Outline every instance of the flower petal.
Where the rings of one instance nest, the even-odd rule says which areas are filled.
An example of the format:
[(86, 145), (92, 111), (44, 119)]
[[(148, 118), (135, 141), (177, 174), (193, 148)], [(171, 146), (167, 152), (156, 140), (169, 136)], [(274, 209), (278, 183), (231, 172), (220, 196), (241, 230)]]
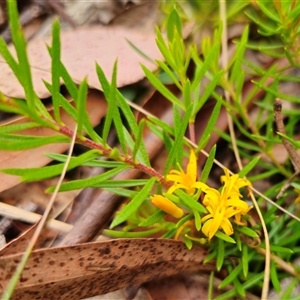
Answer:
[(176, 218), (180, 218), (184, 215), (184, 211), (167, 198), (160, 195), (154, 195), (150, 197), (153, 204), (154, 204), (159, 208), (169, 214), (175, 217)]
[(191, 178), (195, 183), (197, 176), (197, 161), (196, 156), (194, 150), (191, 149), (190, 154), (189, 162), (187, 168), (187, 173)]

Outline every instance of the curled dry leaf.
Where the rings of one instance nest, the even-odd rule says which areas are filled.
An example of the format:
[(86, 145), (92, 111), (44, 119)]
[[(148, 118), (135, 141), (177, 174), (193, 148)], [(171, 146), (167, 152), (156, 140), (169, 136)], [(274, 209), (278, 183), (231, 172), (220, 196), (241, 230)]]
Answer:
[[(36, 148), (22, 151), (17, 151), (13, 152), (9, 151), (0, 151), (0, 169), (11, 168), (29, 168), (40, 167), (47, 164), (52, 160), (45, 156), (46, 153), (61, 153), (68, 150), (69, 144), (51, 144)], [(99, 123), (101, 119), (106, 113), (106, 109), (107, 105), (103, 97), (100, 93), (95, 91), (90, 93), (87, 100), (87, 109), (92, 125), (95, 126)], [(0, 173), (0, 192), (12, 187), (20, 182), (20, 178), (16, 176)], [(25, 134), (37, 136), (48, 136), (58, 134), (54, 131), (46, 128), (38, 128), (36, 129), (24, 130), (23, 133)], [(61, 118), (64, 123), (71, 128), (75, 127), (75, 123), (73, 119), (63, 111), (61, 113)], [(22, 122), (22, 119), (17, 122)]]
[[(118, 59), (118, 67), (117, 86), (119, 87), (134, 83), (144, 78), (144, 74), (139, 64), (142, 63), (152, 70), (156, 69), (155, 63), (151, 63), (139, 54), (129, 45), (128, 40), (154, 61), (156, 59), (163, 59), (156, 45), (154, 33), (140, 33), (133, 29), (127, 29), (119, 26), (109, 27), (104, 27), (98, 26), (94, 27), (82, 28), (75, 31), (67, 31), (61, 33), (61, 59), (72, 78), (75, 82), (80, 83), (87, 75), (89, 85), (98, 89), (101, 89), (96, 72), (95, 63), (99, 64), (108, 78), (111, 78), (114, 62)], [(51, 81), (51, 60), (47, 49), (46, 44), (51, 45), (51, 39), (44, 40), (34, 40), (28, 43), (28, 55), (31, 67), (34, 87), (36, 92), (39, 97), (44, 98), (49, 96), (49, 92), (42, 80)], [(25, 98), (24, 91), (20, 85), (12, 71), (0, 55), (1, 70), (0, 79), (0, 89), (3, 94), (12, 97)], [(11, 46), (12, 51), (14, 52), (13, 46)]]
[[(147, 281), (184, 272), (192, 272), (196, 270), (212, 270), (214, 265), (210, 264), (203, 265), (207, 252), (198, 246), (189, 251), (182, 242), (163, 239), (119, 239), (100, 242), (89, 243), (69, 247), (65, 247), (35, 250), (29, 260), (17, 286), (12, 299), (30, 300), (35, 299), (78, 299), (106, 293), (134, 284), (140, 284)], [(21, 255), (17, 254), (0, 258), (0, 292), (3, 292), (21, 259)]]

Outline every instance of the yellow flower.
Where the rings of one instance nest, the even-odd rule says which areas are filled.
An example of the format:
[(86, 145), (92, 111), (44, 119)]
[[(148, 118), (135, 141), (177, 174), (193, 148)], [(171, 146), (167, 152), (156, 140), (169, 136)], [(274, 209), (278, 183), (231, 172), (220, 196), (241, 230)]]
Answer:
[(209, 212), (208, 216), (203, 217), (201, 221), (206, 223), (202, 226), (202, 231), (209, 239), (210, 240), (221, 227), (225, 233), (229, 236), (229, 235), (233, 234), (233, 230), (232, 225), (229, 219), (232, 215), (232, 212), (230, 208), (226, 208), (223, 206), (218, 207), (216, 210), (213, 209), (209, 206), (206, 207)]
[(187, 195), (188, 194), (193, 195), (195, 191), (195, 188), (197, 188), (197, 181), (196, 183), (197, 175), (197, 161), (196, 156), (193, 150), (191, 150), (190, 153), (189, 161), (186, 172), (184, 172), (180, 167), (181, 171), (175, 170), (171, 170), (169, 174), (166, 177), (167, 180), (172, 181), (175, 183), (170, 189), (169, 187), (168, 193), (171, 194), (176, 190), (181, 188), (186, 190)]
[(153, 204), (154, 204), (159, 208), (165, 212), (171, 215), (176, 218), (180, 218), (184, 215), (184, 211), (171, 201), (167, 198), (163, 196), (154, 194), (156, 195), (154, 195), (150, 197)]
[(202, 183), (197, 184), (205, 194), (203, 202), (209, 212), (207, 216), (203, 217), (201, 221), (205, 223), (202, 228), (202, 232), (211, 239), (216, 232), (221, 228), (227, 235), (231, 235), (233, 232), (232, 224), (230, 222), (229, 218), (234, 217), (235, 219), (235, 223), (242, 226), (246, 225), (246, 222), (242, 220), (242, 216), (247, 214), (251, 207), (244, 201), (240, 199), (242, 196), (239, 191), (240, 187), (249, 186), (252, 184), (247, 180), (243, 179), (237, 174), (231, 176), (228, 170), (224, 168), (225, 175), (221, 176), (221, 181), (225, 184), (222, 188), (221, 192)]
[(249, 186), (251, 186), (251, 183), (247, 180), (243, 178), (240, 178), (238, 174), (230, 175), (230, 174), (227, 168), (224, 168), (224, 171), (225, 175), (221, 176), (221, 182), (224, 183), (224, 188), (222, 189), (225, 189), (227, 194), (234, 192), (239, 193), (239, 189), (242, 187)]

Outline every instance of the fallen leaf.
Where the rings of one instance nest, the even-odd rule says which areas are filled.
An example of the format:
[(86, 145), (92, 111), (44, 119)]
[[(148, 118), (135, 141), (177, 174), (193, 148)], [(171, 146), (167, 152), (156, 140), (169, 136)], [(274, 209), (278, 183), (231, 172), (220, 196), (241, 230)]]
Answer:
[[(144, 286), (147, 290), (152, 300), (157, 300), (161, 299), (168, 300), (180, 299), (189, 300), (194, 299), (190, 297), (186, 287), (185, 286), (184, 282), (183, 277), (179, 275), (180, 276), (173, 276), (171, 277), (153, 281), (146, 283)], [(205, 297), (201, 298), (204, 299), (207, 297), (207, 293)]]
[[(37, 223), (32, 226), (26, 231), (17, 238), (8, 243), (4, 246), (0, 248), (0, 252), (1, 256), (5, 256), (18, 253), (21, 253), (25, 251), (28, 245), (28, 242), (32, 237), (35, 231), (38, 224), (39, 223)], [(50, 229), (44, 228), (37, 241), (35, 245), (35, 249), (37, 249), (41, 247), (47, 237), (49, 230)]]
[[(0, 151), (0, 169), (11, 168), (31, 168), (44, 166), (52, 160), (44, 155), (47, 153), (61, 153), (65, 151), (69, 148), (69, 144), (63, 143), (65, 144), (52, 144), (28, 150), (11, 152), (12, 151)], [(87, 101), (87, 109), (92, 125), (95, 126), (99, 123), (102, 117), (105, 116), (107, 104), (100, 92), (94, 91), (89, 93)], [(20, 178), (16, 176), (0, 173), (0, 192), (10, 188), (21, 182)], [(38, 128), (24, 131), (22, 132), (36, 136), (43, 136), (56, 135), (56, 132), (47, 128)], [(61, 117), (63, 122), (72, 129), (76, 125), (73, 119), (62, 110)]]
[[(66, 31), (61, 33), (61, 59), (72, 78), (77, 83), (81, 82), (87, 75), (89, 85), (98, 89), (102, 89), (101, 88), (96, 72), (95, 65), (96, 61), (101, 67), (107, 77), (111, 79), (114, 61), (118, 60), (118, 67), (117, 86), (119, 87), (134, 83), (144, 78), (144, 74), (140, 66), (141, 62), (151, 70), (155, 70), (157, 68), (155, 64), (150, 62), (140, 55), (129, 45), (128, 40), (153, 60), (163, 58), (156, 45), (154, 32), (141, 33), (136, 30), (123, 28), (118, 26), (108, 27), (95, 26), (93, 27), (83, 28), (73, 31)], [(33, 78), (34, 90), (41, 99), (49, 96), (49, 92), (42, 80), (51, 81), (51, 60), (46, 45), (51, 45), (51, 38), (43, 40), (34, 40), (28, 43), (27, 49)], [(11, 70), (0, 55), (1, 70), (0, 77), (0, 89), (2, 93), (10, 97), (25, 98), (24, 90)], [(15, 52), (12, 45), (10, 49)]]
[[(185, 272), (192, 272), (196, 270), (213, 270), (213, 264), (202, 264), (208, 252), (198, 246), (189, 251), (182, 242), (164, 239), (119, 239), (100, 242), (89, 243), (74, 246), (35, 250), (29, 259), (14, 293), (13, 299), (17, 300), (48, 299), (78, 299), (106, 293), (134, 284), (140, 284), (147, 281)], [(0, 257), (0, 292), (3, 292), (21, 259), (21, 254)]]

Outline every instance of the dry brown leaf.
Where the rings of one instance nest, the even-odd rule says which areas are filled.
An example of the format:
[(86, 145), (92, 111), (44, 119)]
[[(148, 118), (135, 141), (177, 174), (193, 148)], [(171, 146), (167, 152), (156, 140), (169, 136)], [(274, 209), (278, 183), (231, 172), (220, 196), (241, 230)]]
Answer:
[[(31, 239), (35, 231), (38, 224), (37, 222), (36, 224), (32, 226), (26, 231), (17, 238), (8, 243), (3, 247), (0, 248), (0, 252), (1, 256), (5, 256), (13, 254), (21, 253), (25, 251), (28, 245), (29, 240)], [(44, 242), (47, 237), (49, 230), (50, 229), (44, 228), (42, 232), (35, 245), (35, 249), (40, 248)]]
[[(21, 151), (11, 152), (13, 151), (0, 151), (0, 169), (11, 168), (28, 168), (39, 167), (48, 164), (51, 160), (44, 155), (47, 153), (61, 153), (67, 150), (70, 145), (65, 143), (63, 144), (52, 144), (43, 146), (38, 148)], [(107, 104), (100, 92), (92, 91), (94, 92), (89, 93), (87, 101), (87, 109), (92, 125), (96, 126), (100, 121), (103, 116), (105, 116)], [(0, 192), (10, 188), (21, 182), (19, 177), (0, 173)], [(51, 129), (43, 128), (34, 129), (22, 131), (27, 134), (31, 134), (37, 136), (43, 136), (56, 135), (57, 133)], [(71, 128), (73, 128), (75, 123), (73, 119), (62, 110), (61, 117), (64, 123)]]
[[(165, 278), (161, 280), (157, 280), (146, 283), (144, 286), (147, 290), (151, 299), (154, 300), (164, 299), (165, 300), (172, 300), (179, 299), (190, 300), (194, 299), (190, 297), (186, 287), (184, 283), (184, 279), (183, 276), (173, 276), (169, 278)], [(205, 297), (201, 298), (205, 300)]]
[[(35, 299), (78, 299), (106, 293), (134, 284), (140, 284), (147, 281), (184, 272), (192, 272), (196, 270), (212, 270), (214, 265), (210, 264), (203, 265), (207, 252), (198, 246), (189, 251), (182, 242), (163, 239), (119, 239), (100, 242), (83, 244), (74, 246), (36, 250), (32, 253), (18, 284), (12, 299), (30, 300)], [(0, 258), (0, 291), (3, 292), (21, 259), (21, 255), (11, 255)]]
[[(80, 83), (87, 75), (89, 85), (101, 90), (95, 67), (96, 62), (100, 65), (107, 77), (111, 79), (114, 61), (118, 60), (118, 66), (117, 85), (118, 87), (134, 83), (144, 78), (144, 74), (139, 63), (143, 63), (151, 70), (156, 70), (156, 65), (150, 62), (137, 53), (129, 44), (128, 40), (144, 53), (153, 59), (163, 59), (156, 45), (154, 33), (149, 32), (147, 34), (117, 26), (111, 27), (104, 27), (98, 26), (94, 27), (82, 28), (75, 31), (67, 31), (61, 33), (61, 58), (66, 68), (75, 82)], [(51, 81), (51, 60), (47, 49), (46, 44), (51, 45), (51, 39), (35, 40), (28, 43), (28, 55), (30, 62), (33, 79), (34, 88), (39, 97), (44, 98), (49, 96), (49, 92), (42, 80)], [(23, 90), (12, 71), (0, 55), (1, 70), (0, 77), (0, 88), (1, 92), (8, 96), (22, 98), (26, 97)]]

